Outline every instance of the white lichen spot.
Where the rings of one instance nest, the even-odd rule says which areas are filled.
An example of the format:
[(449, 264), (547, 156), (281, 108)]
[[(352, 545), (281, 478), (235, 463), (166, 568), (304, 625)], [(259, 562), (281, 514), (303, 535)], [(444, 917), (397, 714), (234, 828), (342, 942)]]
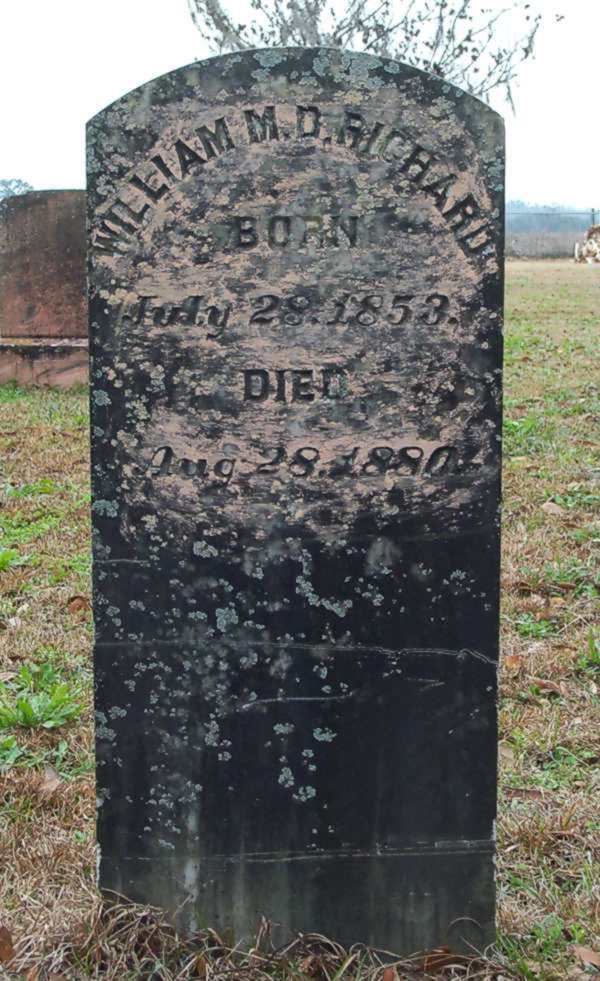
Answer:
[(217, 549), (204, 541), (197, 541), (193, 543), (193, 554), (200, 557), (207, 558), (218, 555)]
[(302, 786), (298, 788), (297, 792), (293, 795), (294, 799), (301, 802), (305, 802), (311, 799), (316, 797), (316, 789), (310, 785), (308, 786)]
[(217, 747), (219, 745), (220, 733), (220, 728), (216, 720), (212, 719), (207, 725), (205, 733), (205, 742), (207, 746)]
[(118, 505), (116, 501), (97, 500), (92, 505), (92, 510), (98, 514), (110, 517), (116, 517), (118, 513)]
[(278, 723), (273, 726), (274, 732), (279, 735), (283, 736), (291, 734), (294, 730), (295, 726), (290, 723)]
[(217, 629), (223, 633), (225, 633), (230, 625), (236, 625), (239, 621), (238, 615), (234, 609), (230, 607), (226, 608), (218, 608), (215, 612)]
[(317, 728), (313, 730), (313, 736), (317, 741), (322, 742), (332, 742), (336, 738), (337, 734), (333, 730), (326, 728)]
[(124, 708), (117, 706), (109, 708), (108, 713), (110, 718), (114, 720), (118, 718), (122, 718), (127, 716), (127, 712)]
[(96, 405), (102, 406), (111, 404), (111, 400), (107, 393), (100, 389), (96, 389), (93, 394), (93, 400)]
[(295, 782), (292, 772), (289, 767), (284, 767), (281, 772), (278, 779), (279, 784), (287, 788), (290, 788), (294, 786)]

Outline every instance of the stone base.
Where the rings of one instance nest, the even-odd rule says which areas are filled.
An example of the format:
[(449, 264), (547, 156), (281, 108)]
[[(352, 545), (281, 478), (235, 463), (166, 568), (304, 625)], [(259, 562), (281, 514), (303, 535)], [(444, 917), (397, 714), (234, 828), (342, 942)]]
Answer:
[(88, 342), (86, 338), (65, 339), (37, 338), (5, 338), (0, 341), (0, 385), (12, 381), (25, 386), (55, 386), (67, 388), (77, 384), (87, 384), (89, 375)]

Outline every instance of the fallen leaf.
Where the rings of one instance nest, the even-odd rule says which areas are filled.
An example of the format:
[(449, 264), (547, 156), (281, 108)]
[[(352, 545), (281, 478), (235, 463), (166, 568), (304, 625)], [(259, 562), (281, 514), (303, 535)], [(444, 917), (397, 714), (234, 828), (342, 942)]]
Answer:
[(542, 510), (547, 514), (552, 516), (559, 517), (564, 516), (566, 512), (564, 508), (554, 502), (550, 500), (542, 504)]
[(90, 602), (88, 598), (83, 596), (72, 596), (67, 603), (67, 609), (70, 614), (75, 614), (87, 611), (91, 608)]
[(543, 798), (543, 793), (540, 789), (532, 788), (507, 788), (505, 792), (507, 797), (519, 799), (539, 799)]
[(62, 786), (63, 782), (55, 768), (50, 765), (46, 765), (44, 768), (43, 776), (38, 788), (41, 795), (47, 798), (51, 796)]
[(9, 965), (15, 957), (15, 951), (10, 933), (6, 927), (0, 925), (0, 964)]
[(567, 601), (564, 597), (554, 596), (550, 598), (550, 605), (553, 607), (560, 607), (565, 606)]
[(505, 669), (510, 674), (517, 674), (524, 665), (524, 657), (520, 655), (511, 654), (513, 655), (505, 655), (502, 662)]
[(551, 694), (559, 695), (563, 694), (561, 686), (554, 682), (545, 679), (531, 678), (530, 680), (530, 684), (536, 687), (541, 692)]
[(38, 966), (34, 966), (29, 969), (25, 975), (25, 981), (39, 981), (40, 974)]
[(584, 966), (591, 965), (600, 969), (600, 953), (590, 948), (576, 945), (573, 947), (573, 951), (577, 957), (581, 960)]
[(382, 981), (398, 981), (398, 977), (395, 968), (389, 967), (384, 970)]

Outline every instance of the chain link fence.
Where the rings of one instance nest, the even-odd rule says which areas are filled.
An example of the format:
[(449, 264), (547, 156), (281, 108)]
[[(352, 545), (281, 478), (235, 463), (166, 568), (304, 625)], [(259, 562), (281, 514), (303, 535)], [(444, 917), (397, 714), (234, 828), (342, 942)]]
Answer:
[(509, 257), (532, 258), (549, 258), (572, 257), (576, 241), (582, 242), (589, 226), (600, 223), (600, 209), (592, 208), (578, 211), (546, 210), (531, 211), (527, 210), (506, 210), (506, 252)]

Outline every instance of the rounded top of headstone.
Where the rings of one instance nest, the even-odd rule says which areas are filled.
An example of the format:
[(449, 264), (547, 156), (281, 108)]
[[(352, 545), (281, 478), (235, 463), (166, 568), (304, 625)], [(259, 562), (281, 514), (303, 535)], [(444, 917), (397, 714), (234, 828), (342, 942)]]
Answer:
[(202, 94), (195, 89), (197, 82), (211, 80), (224, 86), (243, 75), (248, 83), (260, 83), (290, 71), (290, 82), (314, 77), (324, 86), (334, 85), (342, 90), (350, 80), (354, 86), (362, 84), (365, 88), (376, 89), (384, 82), (404, 82), (411, 80), (429, 88), (431, 92), (439, 91), (456, 102), (463, 100), (473, 104), (487, 116), (494, 116), (503, 124), (501, 115), (481, 99), (440, 76), (392, 58), (327, 46), (303, 47), (290, 46), (249, 49), (214, 56), (187, 64), (141, 84), (105, 107), (88, 121), (89, 126), (110, 110), (129, 105), (136, 96), (146, 97), (148, 89), (156, 90), (156, 97), (169, 102), (169, 95), (179, 99), (182, 86), (191, 88), (195, 97), (201, 98)]
[(0, 334), (3, 338), (18, 337), (46, 338), (83, 337), (87, 335), (85, 300), (85, 191), (80, 189), (33, 191), (8, 197), (0, 202)]

